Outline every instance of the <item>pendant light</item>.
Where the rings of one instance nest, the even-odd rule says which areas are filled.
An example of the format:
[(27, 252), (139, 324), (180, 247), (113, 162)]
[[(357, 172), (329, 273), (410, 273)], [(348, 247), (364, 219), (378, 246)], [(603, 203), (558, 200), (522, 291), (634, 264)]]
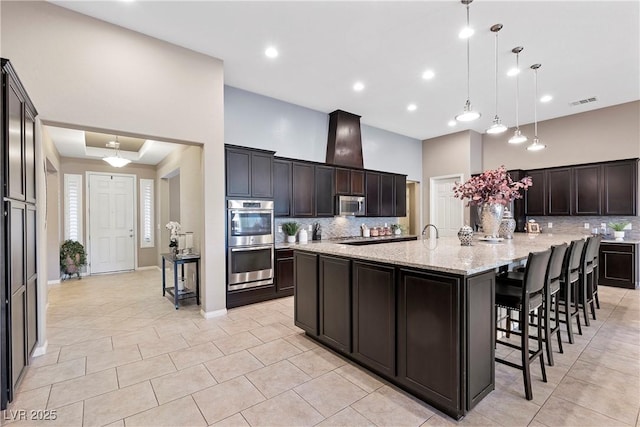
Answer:
[(508, 141), (508, 143), (515, 144), (526, 142), (529, 139), (521, 133), (519, 126), (519, 56), (520, 52), (525, 48), (521, 47), (516, 47), (512, 49), (512, 52), (516, 54), (516, 69), (518, 73), (516, 75), (516, 128), (512, 137)]
[(541, 66), (541, 64), (535, 64), (530, 67), (534, 72), (534, 87), (535, 91), (534, 102), (534, 136), (533, 143), (527, 147), (527, 150), (532, 151), (538, 151), (546, 148), (546, 145), (540, 143), (539, 141), (537, 129), (537, 114), (538, 92), (538, 80), (537, 76), (538, 70)]
[(487, 134), (499, 134), (505, 132), (507, 128), (501, 121), (498, 115), (498, 35), (499, 31), (503, 28), (503, 24), (495, 24), (489, 29), (495, 33), (495, 115), (493, 121), (493, 123), (486, 131)]
[[(463, 112), (455, 117), (456, 121), (465, 122), (472, 121), (477, 119), (482, 115), (478, 112), (473, 110), (470, 101), (470, 61), (469, 56), (470, 50), (470, 42), (468, 36), (466, 40), (467, 46), (467, 99), (464, 106)], [(466, 12), (467, 28), (470, 28), (469, 21), (469, 5), (474, 0), (461, 0), (462, 4), (466, 5)]]
[(120, 143), (118, 141), (118, 137), (116, 136), (115, 141), (111, 141), (106, 144), (106, 147), (114, 149), (115, 153), (112, 155), (103, 158), (103, 160), (113, 167), (119, 168), (127, 165), (132, 161), (122, 157), (119, 150)]

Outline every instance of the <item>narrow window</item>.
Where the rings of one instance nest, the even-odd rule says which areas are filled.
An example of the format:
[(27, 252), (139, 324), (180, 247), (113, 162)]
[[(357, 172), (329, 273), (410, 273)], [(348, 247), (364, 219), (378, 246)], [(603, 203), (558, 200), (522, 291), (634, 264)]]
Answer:
[(65, 201), (64, 226), (65, 240), (69, 239), (82, 243), (83, 239), (82, 233), (83, 229), (82, 214), (82, 175), (76, 174), (64, 174), (64, 193)]
[(150, 179), (140, 179), (140, 210), (141, 238), (140, 247), (145, 248), (154, 247), (154, 180)]

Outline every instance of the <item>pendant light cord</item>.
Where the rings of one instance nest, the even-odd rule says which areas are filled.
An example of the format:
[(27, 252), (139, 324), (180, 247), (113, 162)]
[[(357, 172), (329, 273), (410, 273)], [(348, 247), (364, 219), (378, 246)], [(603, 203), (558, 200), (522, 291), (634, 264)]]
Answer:
[(516, 129), (519, 129), (519, 70), (520, 72), (519, 65), (519, 53), (520, 52), (516, 53), (516, 67), (517, 71), (516, 80)]
[[(467, 37), (467, 103), (469, 102), (470, 96), (470, 37)], [(471, 27), (470, 26), (469, 9), (469, 3), (467, 3), (466, 8), (466, 12), (467, 28)]]
[(538, 91), (538, 79), (537, 75), (538, 69), (536, 68), (535, 67), (534, 72), (535, 79), (534, 82), (535, 95), (534, 102), (534, 137), (537, 141), (538, 138), (537, 131), (538, 122), (537, 124), (537, 113)]
[(496, 118), (498, 115), (498, 33), (499, 29), (497, 32), (496, 30), (495, 45), (495, 112)]

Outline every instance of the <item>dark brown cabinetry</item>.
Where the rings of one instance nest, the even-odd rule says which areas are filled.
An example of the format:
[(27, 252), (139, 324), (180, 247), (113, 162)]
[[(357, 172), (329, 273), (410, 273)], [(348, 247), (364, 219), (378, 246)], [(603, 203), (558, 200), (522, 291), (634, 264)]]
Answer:
[(354, 195), (361, 196), (365, 195), (365, 172), (361, 170), (357, 170), (341, 168), (336, 168), (335, 180), (336, 184), (336, 195)]
[(623, 215), (634, 216), (637, 212), (637, 173), (638, 159), (625, 160), (527, 171), (527, 175), (531, 176), (534, 184), (526, 193), (525, 212), (527, 216), (567, 215), (589, 215), (593, 216), (602, 215), (606, 216)]
[(287, 217), (291, 215), (292, 182), (292, 168), (291, 161), (274, 159), (273, 166), (274, 175), (273, 179), (274, 183), (274, 215), (277, 217)]
[(315, 165), (315, 187), (316, 217), (327, 217), (334, 216), (334, 207), (335, 195), (334, 191), (335, 167), (327, 166)]
[(317, 255), (304, 253), (294, 251), (294, 279), (295, 289), (294, 324), (309, 334), (314, 336), (318, 336), (318, 276)]
[(381, 216), (385, 217), (396, 216), (401, 217), (406, 216), (406, 176), (366, 171), (366, 216)]
[(374, 172), (366, 172), (365, 179), (365, 192), (366, 212), (366, 216), (380, 216), (380, 192), (381, 178), (380, 173)]
[(406, 176), (402, 175), (395, 175), (394, 179), (395, 185), (395, 205), (394, 216), (401, 217), (405, 217), (407, 208), (406, 201), (406, 193), (407, 189), (406, 184)]
[(624, 243), (601, 243), (599, 251), (599, 284), (633, 289), (639, 286), (638, 259), (637, 245)]
[(314, 217), (316, 212), (315, 205), (315, 165), (308, 163), (296, 162), (292, 162), (292, 211), (291, 216), (296, 217)]
[(395, 216), (395, 179), (394, 175), (386, 174), (380, 174), (380, 205), (379, 212), (381, 216)]
[(293, 249), (279, 249), (275, 251), (275, 273), (276, 297), (281, 297), (293, 295), (294, 287), (294, 268)]
[(319, 261), (319, 338), (333, 347), (345, 352), (351, 352), (351, 261), (347, 259), (320, 255)]
[(13, 399), (14, 391), (22, 377), (30, 356), (37, 342), (37, 284), (36, 241), (37, 213), (36, 209), (35, 118), (37, 113), (9, 60), (1, 59), (2, 85), (0, 108), (0, 154), (1, 164), (0, 179), (3, 201), (2, 206), (4, 219), (0, 228), (0, 275), (3, 279), (0, 286), (0, 409), (5, 409), (8, 402)]
[(269, 199), (273, 197), (273, 152), (232, 146), (225, 146), (226, 164), (226, 187), (227, 197), (240, 198), (265, 198)]
[(357, 261), (353, 261), (353, 302), (352, 306), (353, 334), (353, 357), (365, 366), (389, 376), (395, 376), (395, 342), (396, 338), (395, 317), (395, 285), (395, 268)]

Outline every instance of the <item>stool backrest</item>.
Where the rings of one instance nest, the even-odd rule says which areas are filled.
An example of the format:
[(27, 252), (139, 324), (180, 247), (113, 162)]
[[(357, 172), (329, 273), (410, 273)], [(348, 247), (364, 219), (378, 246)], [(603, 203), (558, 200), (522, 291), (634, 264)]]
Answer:
[(551, 246), (551, 256), (548, 269), (547, 275), (547, 279), (550, 284), (554, 282), (559, 282), (563, 274), (563, 266), (568, 247), (566, 243), (554, 246)]
[(585, 241), (581, 239), (572, 241), (572, 245), (569, 264), (569, 273), (579, 270), (581, 263), (582, 255), (584, 251), (585, 245)]
[(594, 236), (590, 238), (588, 246), (588, 250), (586, 262), (591, 263), (595, 260), (597, 265), (597, 261), (599, 253), (599, 248), (602, 240), (602, 236), (598, 235), (599, 236)]
[(525, 285), (524, 286), (524, 292), (530, 295), (535, 294), (542, 291), (545, 285), (548, 266), (551, 254), (551, 249), (539, 252), (533, 252), (529, 254), (526, 266), (524, 278)]

